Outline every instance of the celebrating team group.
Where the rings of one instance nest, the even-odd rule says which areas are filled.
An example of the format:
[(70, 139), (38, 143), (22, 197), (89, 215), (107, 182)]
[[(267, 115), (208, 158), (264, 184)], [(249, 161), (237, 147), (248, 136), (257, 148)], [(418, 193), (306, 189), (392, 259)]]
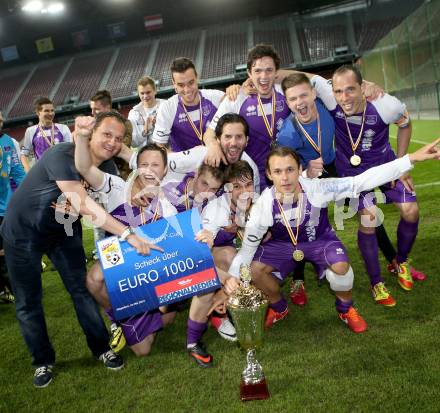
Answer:
[[(22, 142), (21, 161), (15, 146), (1, 138), (3, 152), (13, 154), (2, 165), (2, 184), (7, 188), (0, 212), (2, 223), (0, 230), (9, 280), (2, 278), (3, 295), (14, 296), (18, 322), (35, 367), (34, 386), (45, 387), (52, 381), (56, 354), (49, 340), (42, 304), (41, 264), (44, 253), (51, 259), (72, 299), (90, 351), (110, 369), (119, 370), (124, 364), (119, 352), (126, 343), (137, 356), (148, 355), (157, 332), (172, 322), (181, 305), (163, 307), (116, 322), (99, 261), (93, 264), (87, 273), (80, 217), (86, 215), (101, 232), (118, 235), (143, 255), (160, 248), (137, 235), (133, 228), (192, 209), (199, 210), (203, 228), (195, 238), (209, 245), (222, 286), (218, 291), (193, 297), (189, 308), (186, 343), (187, 353), (201, 368), (213, 366), (213, 357), (204, 346), (203, 335), (210, 322), (223, 338), (236, 341), (235, 330), (225, 311), (225, 301), (237, 286), (241, 264), (251, 264), (252, 282), (268, 296), (269, 306), (265, 322), (266, 329), (288, 316), (288, 304), (279, 287), (289, 278), (291, 303), (302, 306), (308, 303), (303, 274), (306, 262), (311, 263), (319, 280), (326, 279), (335, 296), (336, 315), (354, 334), (366, 331), (367, 324), (353, 304), (352, 290), (355, 278), (347, 252), (330, 223), (327, 209), (332, 200), (342, 215), (347, 208), (359, 215), (358, 244), (371, 285), (372, 302), (388, 308), (397, 305), (381, 274), (379, 249), (389, 263), (387, 270), (395, 275), (396, 284), (408, 292), (427, 276), (409, 265), (409, 255), (418, 233), (419, 211), (410, 171), (415, 162), (440, 158), (439, 140), (407, 155), (411, 134), (411, 122), (404, 103), (363, 79), (357, 66), (345, 65), (335, 70), (331, 82), (317, 75), (280, 69), (280, 57), (271, 45), (259, 44), (248, 52), (248, 78), (241, 86), (233, 85), (225, 91), (199, 88), (196, 68), (189, 58), (175, 58), (170, 69), (176, 94), (166, 100), (156, 99), (155, 81), (145, 75), (137, 84), (140, 103), (132, 108), (127, 119), (112, 109), (110, 93), (101, 90), (91, 100), (92, 116), (77, 116), (72, 136), (66, 126), (54, 123), (54, 107), (48, 98), (37, 101), (38, 124), (28, 129)], [(381, 189), (387, 203), (394, 203), (400, 214), (395, 249), (382, 225), (383, 215), (376, 205), (375, 188)], [(389, 124), (397, 124), (397, 153), (390, 147)], [(111, 322), (110, 334), (101, 317), (99, 305)], [(28, 158), (33, 151), (37, 162), (30, 168)]]

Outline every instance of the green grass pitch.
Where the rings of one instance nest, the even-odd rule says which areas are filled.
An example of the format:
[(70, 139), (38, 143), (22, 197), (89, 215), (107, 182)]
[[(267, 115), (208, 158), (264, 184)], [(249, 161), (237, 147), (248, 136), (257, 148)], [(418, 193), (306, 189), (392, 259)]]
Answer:
[[(421, 211), (419, 234), (411, 256), (416, 267), (426, 272), (428, 279), (423, 283), (417, 283), (409, 294), (398, 287), (396, 279), (385, 272), (386, 264), (381, 256), (381, 262), (386, 283), (398, 302), (396, 308), (385, 308), (375, 305), (369, 293), (367, 276), (362, 265), (356, 242), (357, 222), (355, 218), (345, 222), (345, 229), (337, 233), (348, 248), (355, 274), (354, 303), (369, 325), (368, 331), (360, 335), (353, 334), (337, 319), (333, 296), (326, 285), (318, 287), (311, 269), (306, 266), (306, 285), (310, 301), (302, 310), (291, 305), (288, 318), (276, 325), (265, 336), (265, 347), (257, 354), (266, 375), (272, 398), (266, 401), (243, 403), (239, 401), (239, 380), (246, 356), (235, 344), (224, 341), (210, 327), (204, 339), (215, 359), (215, 368), (206, 370), (198, 368), (188, 357), (184, 349), (187, 312), (180, 313), (175, 323), (158, 335), (151, 356), (137, 359), (127, 348), (122, 353), (127, 366), (120, 372), (108, 371), (92, 359), (77, 321), (69, 298), (56, 272), (49, 270), (43, 273), (45, 313), (50, 336), (57, 353), (54, 382), (47, 389), (34, 389), (29, 355), (19, 332), (12, 305), (0, 305), (0, 328), (1, 346), (0, 369), (0, 412), (247, 412), (407, 412), (438, 412), (440, 408), (440, 353), (439, 349), (440, 309), (439, 259), (440, 253), (440, 163), (432, 162), (417, 166), (413, 172)], [(428, 142), (440, 135), (440, 121), (415, 121), (413, 139)], [(394, 242), (398, 216), (394, 206), (381, 206), (385, 216), (385, 225)], [(85, 233), (85, 247), (89, 255), (92, 248), (92, 233), (88, 229)], [(419, 148), (420, 143), (411, 143), (410, 151)]]

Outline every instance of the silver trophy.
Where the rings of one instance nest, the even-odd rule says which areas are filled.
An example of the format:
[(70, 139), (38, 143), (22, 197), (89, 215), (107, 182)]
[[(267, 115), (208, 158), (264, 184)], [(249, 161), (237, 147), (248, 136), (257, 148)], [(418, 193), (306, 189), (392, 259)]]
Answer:
[(231, 296), (228, 301), (227, 307), (231, 315), (236, 328), (237, 335), (240, 345), (247, 353), (247, 364), (242, 374), (242, 378), (240, 386), (241, 401), (267, 399), (269, 396), (266, 380), (261, 366), (256, 357), (256, 349), (261, 348), (263, 344), (264, 322), (267, 309), (268, 303), (262, 292), (251, 284), (251, 277), (250, 266), (242, 264), (240, 268), (240, 276), (241, 284)]

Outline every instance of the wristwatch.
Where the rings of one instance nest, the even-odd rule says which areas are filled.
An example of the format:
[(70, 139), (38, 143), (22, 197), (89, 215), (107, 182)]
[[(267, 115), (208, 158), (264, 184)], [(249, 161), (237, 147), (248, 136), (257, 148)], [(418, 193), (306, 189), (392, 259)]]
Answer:
[(133, 228), (129, 226), (127, 226), (119, 237), (120, 241), (125, 241), (128, 237), (130, 235), (135, 234), (135, 232)]

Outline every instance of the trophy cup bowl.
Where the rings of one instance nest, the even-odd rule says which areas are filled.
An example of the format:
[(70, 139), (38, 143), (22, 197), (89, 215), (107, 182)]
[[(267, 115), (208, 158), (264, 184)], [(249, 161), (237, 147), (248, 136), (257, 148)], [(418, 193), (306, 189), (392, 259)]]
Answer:
[(261, 366), (256, 357), (256, 349), (261, 348), (263, 344), (264, 324), (268, 303), (262, 292), (250, 284), (250, 267), (241, 265), (240, 272), (241, 284), (229, 299), (227, 306), (236, 328), (237, 337), (241, 347), (247, 352), (247, 364), (243, 372), (240, 387), (240, 395), (242, 401), (267, 399), (269, 396), (266, 380)]

